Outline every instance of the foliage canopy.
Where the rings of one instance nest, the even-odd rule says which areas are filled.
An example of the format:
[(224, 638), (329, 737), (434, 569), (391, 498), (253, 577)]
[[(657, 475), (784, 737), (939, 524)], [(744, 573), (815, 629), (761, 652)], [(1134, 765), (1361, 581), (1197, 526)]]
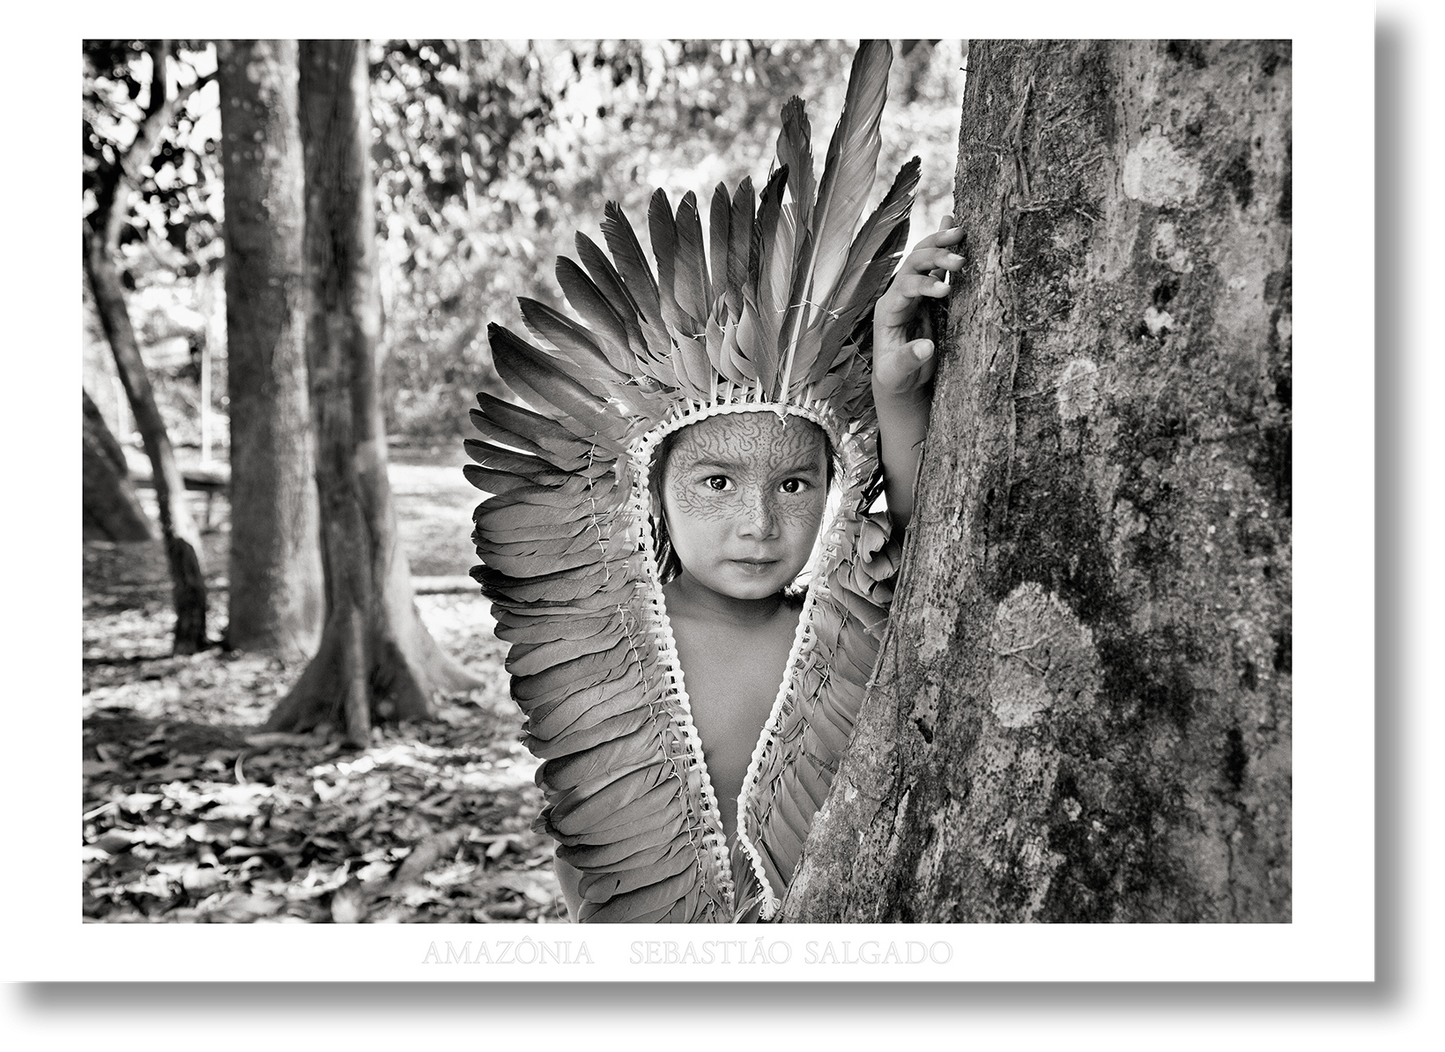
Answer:
[[(845, 41), (507, 41), (396, 40), (371, 44), (373, 143), (385, 326), (387, 430), (424, 441), (447, 442), (462, 432), (475, 390), (501, 391), (482, 334), (487, 320), (518, 326), (515, 299), (521, 293), (559, 305), (551, 272), (554, 256), (571, 253), (574, 230), (595, 233), (606, 201), (617, 200), (632, 217), (642, 216), (653, 187), (708, 196), (716, 182), (760, 177), (770, 165), (779, 110), (790, 95), (806, 97), (816, 130), (825, 131), (837, 117), (853, 43)], [(189, 333), (192, 350), (208, 331), (220, 376), (225, 327), (210, 316), (222, 306), (213, 281), (223, 258), (219, 101), (214, 83), (204, 83), (187, 98), (130, 203), (121, 237), (124, 282), (136, 295), (137, 326), (147, 345)], [(962, 57), (958, 42), (906, 41), (900, 46), (879, 168), (892, 171), (916, 152), (925, 164), (915, 224), (930, 230), (950, 205)], [(93, 211), (105, 171), (133, 137), (144, 113), (154, 70), (146, 40), (93, 40), (84, 43), (83, 134), (85, 213)], [(186, 441), (198, 367), (183, 356), (165, 360), (157, 385), (169, 421)], [(215, 46), (203, 41), (178, 41), (172, 59), (178, 84), (215, 80)], [(216, 410), (225, 413), (224, 385), (217, 384)]]

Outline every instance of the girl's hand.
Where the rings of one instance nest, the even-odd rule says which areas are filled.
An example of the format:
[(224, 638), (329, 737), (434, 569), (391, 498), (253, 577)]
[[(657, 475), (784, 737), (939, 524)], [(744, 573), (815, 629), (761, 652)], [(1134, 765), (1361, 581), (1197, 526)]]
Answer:
[[(889, 287), (874, 308), (873, 383), (875, 401), (893, 398), (908, 398), (922, 392), (934, 374), (936, 354), (931, 322), (923, 300), (944, 298), (948, 293), (947, 274), (962, 269), (963, 257), (951, 251), (962, 239), (963, 228), (953, 226), (952, 216), (945, 216), (938, 232), (921, 239), (905, 259)], [(909, 330), (917, 330), (919, 337), (909, 340)]]
[[(912, 518), (921, 447), (928, 428), (932, 397), (929, 385), (935, 370), (935, 346), (925, 301), (940, 299), (948, 294), (947, 274), (961, 270), (964, 258), (949, 249), (962, 241), (963, 228), (953, 226), (953, 217), (945, 217), (939, 231), (922, 239), (914, 248), (875, 307), (872, 384), (879, 429), (879, 450), (890, 517), (896, 530), (902, 530)], [(910, 329), (918, 329), (919, 337), (909, 340)]]

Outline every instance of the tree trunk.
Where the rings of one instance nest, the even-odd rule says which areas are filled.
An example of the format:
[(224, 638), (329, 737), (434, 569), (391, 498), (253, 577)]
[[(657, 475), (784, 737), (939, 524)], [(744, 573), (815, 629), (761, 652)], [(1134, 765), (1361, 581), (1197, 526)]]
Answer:
[(111, 351), (151, 465), (159, 515), (172, 582), (173, 604), (176, 616), (173, 652), (179, 655), (195, 653), (210, 646), (206, 635), (207, 593), (202, 565), (199, 533), (187, 506), (185, 490), (132, 328), (117, 267), (104, 234), (88, 224), (85, 241), (85, 270)]
[(369, 155), (366, 46), (357, 41), (305, 41), (300, 45), (300, 107), (306, 190), (307, 353), (311, 403), (317, 438), (317, 471), (328, 610), (319, 651), (267, 723), (270, 730), (302, 730), (324, 725), (340, 730), (352, 744), (367, 744), (374, 721), (431, 718), (435, 691), (479, 686), (480, 681), (441, 652), (417, 615), (406, 556), (400, 547), (387, 473), (386, 443), (378, 395), (380, 312), (376, 278), (374, 212)]
[(952, 298), (918, 500), (892, 620), (854, 743), (817, 824), (783, 915), (793, 921), (1288, 921), (1291, 916), (1291, 135), (1290, 44), (1264, 42), (974, 43), (963, 108), (955, 208), (966, 230), (967, 263)]
[(305, 659), (316, 652), (325, 605), (306, 369), (304, 249), (304, 173), (297, 104), (297, 46), (295, 41), (221, 41), (218, 45), (225, 197), (226, 289), (231, 486), (228, 643), (236, 648)]
[(152, 539), (151, 526), (139, 502), (129, 476), (124, 454), (88, 393), (83, 391), (83, 535), (85, 540), (144, 541)]
[(187, 505), (185, 491), (161, 415), (158, 410), (132, 326), (115, 257), (129, 195), (138, 172), (148, 165), (183, 96), (174, 90), (169, 79), (169, 42), (159, 40), (151, 46), (152, 80), (146, 113), (129, 148), (113, 168), (105, 173), (98, 192), (96, 208), (84, 222), (83, 255), (87, 280), (125, 392), (151, 464), (160, 522), (171, 576), (176, 622), (173, 649), (175, 654), (191, 654), (210, 646), (206, 633), (207, 600), (199, 535)]

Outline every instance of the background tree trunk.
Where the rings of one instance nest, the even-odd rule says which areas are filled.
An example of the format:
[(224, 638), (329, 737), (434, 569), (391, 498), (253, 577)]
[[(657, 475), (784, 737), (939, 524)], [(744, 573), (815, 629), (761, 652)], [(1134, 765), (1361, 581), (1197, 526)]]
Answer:
[(83, 535), (86, 540), (96, 539), (114, 541), (144, 541), (153, 538), (151, 526), (140, 504), (130, 479), (124, 454), (88, 393), (83, 391)]
[(305, 659), (316, 652), (325, 606), (306, 369), (304, 252), (304, 173), (297, 98), (297, 45), (295, 41), (222, 41), (218, 43), (225, 198), (226, 278), (231, 487), (228, 643), (234, 647)]
[(161, 137), (183, 97), (171, 86), (169, 74), (169, 41), (158, 41), (151, 47), (152, 75), (149, 100), (145, 116), (128, 151), (102, 178), (95, 209), (84, 223), (83, 252), (86, 277), (124, 389), (151, 465), (160, 521), (171, 576), (176, 622), (173, 650), (177, 654), (192, 654), (210, 645), (206, 634), (207, 594), (200, 554), (199, 534), (186, 502), (186, 494), (162, 418), (159, 412), (129, 316), (115, 255), (136, 173), (149, 164)]
[(1291, 914), (1291, 441), (1290, 44), (1179, 42), (975, 43), (969, 50), (956, 196), (969, 259), (953, 296), (918, 504), (892, 620), (855, 741), (815, 828), (783, 915), (793, 921), (1289, 921)]
[(386, 440), (377, 389), (380, 306), (376, 280), (375, 237), (367, 94), (368, 72), (364, 41), (304, 41), (300, 47), (300, 107), (306, 194), (307, 353), (311, 403), (317, 437), (317, 480), (320, 499), (327, 614), (319, 650), (290, 694), (277, 706), (266, 726), (275, 730), (304, 730), (324, 724), (342, 731), (352, 744), (366, 744), (374, 720), (431, 719), (433, 695), (440, 689), (463, 689), (481, 682), (440, 651), (416, 612), (407, 559), (399, 544), (387, 472)]
[(151, 465), (159, 515), (171, 577), (176, 622), (173, 649), (175, 654), (191, 654), (209, 647), (206, 631), (207, 598), (199, 533), (188, 508), (184, 484), (150, 384), (129, 317), (119, 274), (111, 253), (113, 242), (93, 226), (86, 234), (85, 257), (86, 274), (119, 375)]

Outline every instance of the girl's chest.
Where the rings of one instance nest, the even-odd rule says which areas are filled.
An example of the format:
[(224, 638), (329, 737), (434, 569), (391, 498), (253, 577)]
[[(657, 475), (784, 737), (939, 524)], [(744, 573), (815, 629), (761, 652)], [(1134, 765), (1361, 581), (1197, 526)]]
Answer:
[(752, 757), (780, 689), (792, 640), (761, 636), (747, 641), (675, 625), (679, 663), (682, 669), (693, 723), (697, 731), (727, 838), (732, 841), (736, 828), (737, 801)]

